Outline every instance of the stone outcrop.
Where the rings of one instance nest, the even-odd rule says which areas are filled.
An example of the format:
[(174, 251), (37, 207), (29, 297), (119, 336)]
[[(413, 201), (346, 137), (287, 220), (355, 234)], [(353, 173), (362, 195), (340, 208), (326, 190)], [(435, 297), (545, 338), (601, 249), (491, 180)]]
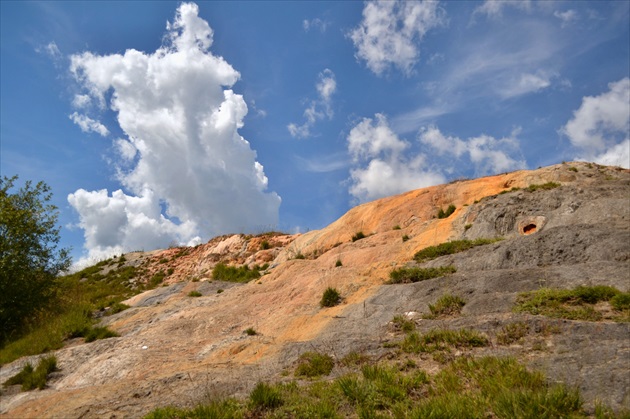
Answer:
[[(388, 352), (383, 343), (391, 339), (390, 322), (394, 315), (406, 313), (417, 321), (420, 332), (439, 327), (473, 327), (494, 338), (503, 325), (518, 320), (529, 324), (532, 338), (519, 345), (485, 347), (480, 353), (515, 356), (547, 374), (549, 379), (580, 387), (588, 405), (599, 399), (615, 409), (630, 408), (630, 347), (628, 323), (556, 320), (511, 312), (518, 293), (545, 287), (572, 288), (579, 285), (605, 284), (627, 291), (630, 287), (630, 173), (625, 170), (577, 162), (430, 187), (360, 205), (325, 228), (299, 235), (221, 236), (197, 247), (125, 255), (126, 263), (144, 267), (144, 281), (157, 271), (172, 269), (163, 286), (138, 295), (127, 301), (131, 308), (102, 321), (122, 336), (86, 344), (80, 342), (55, 351), (60, 369), (46, 390), (3, 396), (0, 411), (8, 417), (139, 417), (159, 405), (191, 405), (209, 396), (244, 395), (260, 380), (282, 379), (282, 371), (292, 366), (301, 352), (317, 349), (340, 357), (354, 350), (380, 356)], [(452, 265), (458, 268), (456, 274), (413, 284), (384, 285), (392, 268), (415, 264), (412, 256), (423, 248), (451, 240), (502, 237), (501, 241), (423, 263), (423, 267)], [(245, 285), (211, 281), (211, 270), (218, 261), (235, 265), (270, 264), (264, 276)], [(419, 319), (436, 299), (447, 292), (464, 297), (467, 302), (460, 317), (434, 320)], [(339, 306), (323, 309), (318, 304), (326, 287), (336, 287), (344, 298)], [(0, 382), (19, 371), (28, 359), (22, 359), (1, 367)], [(451, 216), (439, 220), (435, 214), (453, 204), (457, 208)], [(556, 182), (560, 187), (530, 191), (528, 186)], [(440, 367), (428, 359), (425, 367), (430, 373)], [(259, 333), (255, 337), (242, 333), (251, 326)], [(193, 289), (204, 295), (196, 299), (187, 296)], [(553, 327), (553, 334), (536, 333)], [(352, 241), (360, 231), (366, 238)]]

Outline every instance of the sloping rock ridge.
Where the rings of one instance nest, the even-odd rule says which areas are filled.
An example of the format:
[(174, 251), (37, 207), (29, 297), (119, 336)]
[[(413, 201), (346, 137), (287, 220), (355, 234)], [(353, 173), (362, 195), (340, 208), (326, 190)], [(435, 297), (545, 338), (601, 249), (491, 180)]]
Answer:
[[(194, 248), (180, 248), (126, 254), (126, 264), (143, 267), (145, 283), (155, 272), (170, 270), (163, 286), (140, 294), (125, 302), (132, 307), (101, 321), (121, 337), (71, 345), (55, 352), (60, 370), (43, 390), (2, 396), (0, 411), (5, 417), (139, 417), (162, 405), (191, 406), (209, 396), (246, 395), (260, 380), (282, 380), (302, 352), (316, 349), (340, 358), (353, 351), (386, 357), (393, 316), (403, 314), (415, 320), (420, 333), (439, 327), (476, 329), (486, 334), (493, 344), (477, 351), (475, 355), (510, 355), (547, 374), (549, 380), (579, 387), (588, 405), (600, 401), (616, 410), (630, 408), (630, 324), (606, 319), (597, 322), (554, 319), (511, 311), (519, 293), (545, 287), (567, 289), (583, 285), (611, 285), (625, 292), (630, 288), (630, 171), (578, 161), (529, 171), (521, 171), (421, 189), (357, 206), (326, 228), (299, 235), (272, 233), (253, 237), (242, 235), (221, 236)], [(419, 264), (412, 260), (415, 252), (447, 241), (496, 237), (503, 240)], [(386, 285), (391, 269), (415, 265), (425, 267), (452, 265), (458, 270), (451, 275), (415, 283)], [(212, 268), (220, 262), (236, 266), (268, 264), (263, 276), (246, 284), (212, 281)], [(447, 292), (467, 300), (461, 315), (435, 319), (423, 318), (431, 304)], [(498, 345), (497, 336), (505, 325), (518, 321), (529, 325), (530, 338), (510, 345)], [(340, 291), (343, 302), (332, 308), (320, 308), (321, 293), (330, 286)], [(1, 367), (0, 382), (17, 373), (26, 362), (38, 359), (32, 356)], [(456, 209), (449, 217), (439, 219), (435, 214), (453, 204)], [(429, 358), (423, 366), (428, 373), (441, 367)], [(532, 187), (550, 182), (560, 185), (549, 189)], [(259, 333), (253, 337), (242, 333), (251, 326)], [(203, 295), (195, 299), (187, 296), (194, 289)], [(366, 237), (356, 241), (359, 231)]]

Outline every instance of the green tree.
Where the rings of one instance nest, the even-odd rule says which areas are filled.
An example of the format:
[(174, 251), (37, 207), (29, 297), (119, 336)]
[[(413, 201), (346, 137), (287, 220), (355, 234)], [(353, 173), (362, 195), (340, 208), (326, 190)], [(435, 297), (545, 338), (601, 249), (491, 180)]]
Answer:
[(32, 181), (27, 181), (20, 189), (12, 191), (18, 176), (10, 177), (3, 176), (0, 180), (0, 325), (0, 345), (19, 333), (44, 308), (51, 302), (55, 294), (54, 285), (57, 275), (70, 267), (69, 249), (58, 249), (60, 227), (56, 226), (58, 215), (57, 207), (49, 203), (52, 197), (49, 186), (42, 181), (33, 186)]

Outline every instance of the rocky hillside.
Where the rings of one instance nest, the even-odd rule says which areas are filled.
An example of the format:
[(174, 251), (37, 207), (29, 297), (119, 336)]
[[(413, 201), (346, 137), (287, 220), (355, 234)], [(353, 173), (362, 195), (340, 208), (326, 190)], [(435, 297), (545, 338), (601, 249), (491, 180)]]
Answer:
[[(616, 410), (630, 408), (630, 324), (605, 301), (589, 306), (589, 315), (576, 320), (513, 311), (521, 293), (543, 289), (573, 289), (579, 286), (609, 285), (625, 292), (630, 289), (630, 171), (576, 162), (421, 189), (357, 206), (326, 228), (300, 235), (266, 234), (253, 237), (241, 235), (222, 236), (194, 248), (179, 248), (124, 255), (124, 264), (143, 268), (137, 282), (147, 282), (161, 271), (164, 285), (139, 294), (124, 303), (132, 307), (101, 321), (121, 336), (87, 343), (78, 338), (56, 352), (59, 368), (45, 390), (3, 394), (0, 409), (5, 417), (140, 417), (159, 405), (191, 406), (210, 395), (246, 395), (258, 381), (286, 380), (301, 353), (316, 350), (340, 359), (352, 351), (385, 358), (400, 337), (391, 320), (398, 314), (414, 321), (420, 334), (436, 328), (480, 330), (488, 339), (488, 346), (448, 351), (445, 358), (485, 355), (512, 355), (533, 369), (544, 370), (549, 380), (579, 387), (588, 407), (599, 400)], [(213, 267), (220, 262), (234, 266), (265, 267), (260, 278), (245, 284), (212, 280)], [(502, 240), (428, 260), (413, 256), (423, 249), (450, 241), (498, 238)], [(391, 271), (403, 268), (453, 267), (450, 274), (422, 281), (389, 284)], [(460, 297), (465, 302), (460, 313), (430, 315), (430, 306), (446, 294)], [(330, 286), (341, 293), (341, 304), (326, 309), (320, 306), (321, 295)], [(431, 375), (443, 367), (445, 361), (429, 356), (419, 356), (420, 365)], [(1, 367), (0, 382), (16, 374), (31, 357)], [(448, 206), (456, 207), (450, 215), (438, 219), (440, 210), (449, 214)], [(254, 336), (244, 333), (249, 327), (257, 332)], [(198, 298), (189, 296), (191, 290), (202, 294)]]

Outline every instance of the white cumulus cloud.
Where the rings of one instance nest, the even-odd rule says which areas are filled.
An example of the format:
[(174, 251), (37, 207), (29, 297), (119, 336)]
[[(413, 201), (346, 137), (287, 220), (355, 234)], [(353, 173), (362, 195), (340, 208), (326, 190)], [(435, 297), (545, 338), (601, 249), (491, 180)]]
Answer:
[(308, 105), (303, 114), (305, 118), (305, 122), (301, 125), (294, 123), (290, 123), (287, 127), (291, 135), (296, 138), (306, 138), (312, 136), (311, 129), (317, 121), (327, 118), (331, 120), (334, 114), (332, 107), (332, 95), (336, 92), (337, 86), (334, 73), (330, 69), (326, 69), (318, 74), (318, 80), (316, 84), (316, 88), (318, 95), (317, 99), (308, 101)]
[(82, 132), (86, 133), (95, 132), (104, 137), (108, 135), (109, 131), (103, 124), (98, 121), (92, 119), (85, 115), (79, 114), (76, 111), (72, 114), (68, 116), (75, 124), (79, 126)]
[(418, 45), (424, 36), (430, 29), (444, 24), (445, 20), (443, 11), (438, 7), (438, 1), (407, 2), (408, 1), (371, 1), (366, 3), (363, 12), (363, 19), (359, 26), (348, 34), (357, 50), (356, 55), (357, 59), (364, 61), (369, 69), (377, 75), (381, 75), (393, 66), (408, 75), (412, 72), (413, 67), (418, 60), (420, 52)]
[(513, 0), (509, 1), (503, 0), (485, 0), (484, 3), (476, 8), (473, 13), (473, 16), (479, 14), (485, 15), (490, 18), (495, 19), (502, 17), (503, 10), (507, 7), (511, 7), (527, 11), (531, 11), (531, 0)]
[(420, 130), (418, 140), (428, 146), (435, 154), (449, 158), (452, 164), (472, 164), (476, 175), (480, 176), (526, 168), (525, 160), (515, 157), (520, 154), (520, 145), (516, 137), (520, 131), (519, 129), (514, 130), (509, 137), (497, 138), (484, 134), (464, 140), (458, 137), (446, 136), (435, 126), (429, 126)]
[(628, 168), (630, 164), (628, 157), (630, 141), (630, 78), (627, 77), (616, 82), (608, 83), (609, 91), (597, 96), (588, 96), (583, 98), (581, 106), (573, 114), (573, 118), (566, 123), (560, 130), (581, 153), (578, 159), (583, 160), (591, 160), (599, 163), (616, 165)]
[(443, 183), (445, 179), (443, 175), (427, 168), (426, 156), (419, 154), (408, 158), (404, 153), (411, 145), (405, 141), (400, 139), (390, 128), (386, 116), (377, 113), (374, 118), (365, 118), (352, 129), (347, 138), (348, 151), (353, 161), (354, 168), (350, 172), (351, 177), (350, 194), (360, 201), (363, 202), (427, 186)]
[[(173, 22), (168, 23), (164, 44), (152, 54), (130, 49), (123, 54), (99, 55), (88, 52), (72, 56), (70, 69), (85, 96), (113, 112), (126, 138), (117, 138), (113, 144), (120, 158), (116, 168), (118, 178), (126, 192), (118, 190), (109, 195), (106, 190), (88, 192), (80, 189), (67, 198), (79, 215), (79, 224), (85, 231), (87, 257), (106, 256), (116, 252), (163, 247), (172, 242), (187, 243), (199, 236), (207, 238), (212, 235), (277, 225), (280, 198), (275, 192), (267, 192), (268, 180), (249, 143), (238, 132), (248, 111), (244, 98), (230, 89), (241, 75), (221, 57), (210, 53), (214, 33), (206, 21), (199, 17), (197, 4), (183, 3), (178, 7)], [(81, 99), (77, 104), (88, 103), (87, 99)]]

